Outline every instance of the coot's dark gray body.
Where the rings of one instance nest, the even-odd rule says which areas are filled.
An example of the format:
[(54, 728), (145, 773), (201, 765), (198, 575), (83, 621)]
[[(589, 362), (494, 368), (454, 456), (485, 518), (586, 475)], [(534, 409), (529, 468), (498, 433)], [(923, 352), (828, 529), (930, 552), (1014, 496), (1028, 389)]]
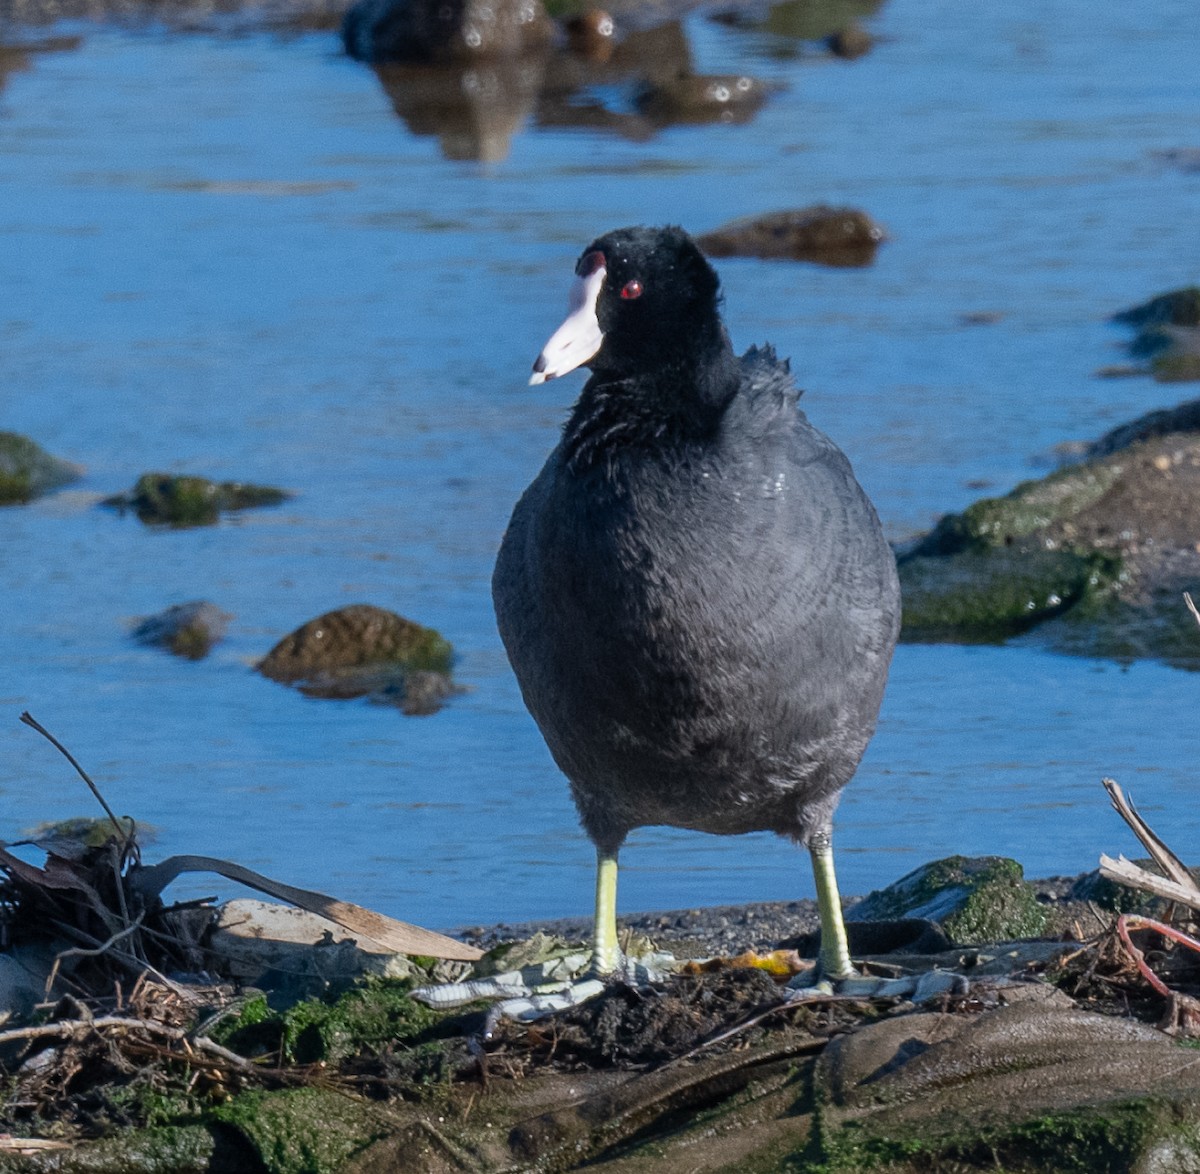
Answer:
[[(839, 792), (853, 774), (875, 726), (900, 617), (895, 562), (874, 511), (841, 451), (801, 413), (787, 365), (766, 348), (735, 358), (718, 316), (715, 275), (682, 231), (636, 229), (602, 236), (584, 255), (579, 273), (599, 254), (606, 267), (595, 310), (604, 338), (560, 442), (515, 508), (496, 563), (492, 589), (500, 632), (527, 705), (570, 784), (584, 827), (602, 855), (615, 855), (628, 830), (661, 823), (723, 835), (768, 829), (805, 843), (828, 829)], [(661, 291), (664, 305), (645, 308), (638, 303)], [(684, 297), (698, 283), (702, 296)]]

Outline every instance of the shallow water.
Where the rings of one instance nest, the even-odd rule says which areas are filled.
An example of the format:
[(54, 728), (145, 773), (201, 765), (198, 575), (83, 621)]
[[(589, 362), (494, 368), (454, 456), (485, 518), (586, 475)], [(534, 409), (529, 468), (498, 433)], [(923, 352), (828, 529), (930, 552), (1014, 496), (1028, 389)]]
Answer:
[[(76, 751), (116, 808), (160, 829), (147, 855), (204, 851), (422, 923), (440, 925), (582, 913), (591, 904), (591, 858), (563, 783), (522, 706), (493, 625), (487, 580), (510, 505), (540, 465), (582, 377), (527, 389), (528, 364), (561, 316), (576, 252), (598, 232), (626, 222), (671, 220), (701, 231), (734, 216), (821, 201), (862, 206), (890, 232), (873, 268), (852, 271), (735, 259), (720, 264), (735, 343), (770, 341), (793, 360), (810, 417), (846, 448), (894, 538), (1037, 471), (1050, 449), (1191, 394), (1144, 379), (1097, 380), (1094, 369), (1122, 359), (1110, 312), (1195, 278), (1194, 223), (1200, 177), (1165, 165), (1154, 152), (1200, 145), (1193, 6), (1168, 0), (1131, 8), (1064, 0), (1028, 10), (893, 0), (867, 23), (880, 44), (855, 63), (822, 57), (813, 46), (691, 17), (684, 28), (700, 71), (751, 73), (781, 86), (749, 124), (670, 127), (638, 142), (607, 130), (539, 126), (530, 112), (490, 164), (447, 159), (436, 136), (411, 133), (371, 71), (342, 57), (333, 33), (224, 35), (76, 25), (77, 45), (32, 55), (0, 88), (0, 420), (89, 469), (81, 485), (28, 507), (0, 511), (0, 838), (43, 820), (88, 812), (90, 799), (67, 765), (16, 717), (26, 707)], [(1164, 667), (1067, 659), (1011, 648), (901, 647), (877, 738), (843, 802), (837, 830), (843, 889), (860, 893), (947, 852), (1014, 854), (1035, 875), (1092, 868), (1099, 851), (1135, 851), (1098, 784), (1115, 774), (1182, 855), (1195, 855), (1200, 823), (1193, 795), (1196, 678)], [(436, 626), (455, 644), (464, 696), (425, 720), (362, 703), (312, 702), (248, 671), (278, 637), (322, 611), (361, 600)], [(728, 839), (644, 828), (624, 851), (621, 904), (626, 910), (812, 895), (803, 855), (769, 835)], [(160, 533), (93, 505), (152, 468), (279, 484), (299, 491), (293, 503), (203, 529)], [(228, 640), (202, 663), (180, 662), (128, 639), (131, 618), (201, 597), (235, 614)], [(592, 95), (620, 114), (629, 97), (619, 84)], [(206, 879), (175, 886), (181, 894), (230, 890)]]

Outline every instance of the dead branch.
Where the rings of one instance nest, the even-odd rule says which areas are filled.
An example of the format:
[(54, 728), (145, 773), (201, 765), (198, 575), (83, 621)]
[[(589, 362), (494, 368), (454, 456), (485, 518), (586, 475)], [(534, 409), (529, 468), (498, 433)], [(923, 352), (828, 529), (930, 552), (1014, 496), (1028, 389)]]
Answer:
[(211, 871), (331, 920), (389, 952), (474, 962), (484, 955), (478, 948), (423, 928), (394, 919), (357, 905), (341, 901), (318, 892), (297, 888), (274, 880), (232, 862), (205, 856), (179, 855), (151, 866), (137, 866), (129, 872), (130, 885), (148, 902), (157, 898), (163, 889), (183, 872)]
[(20, 715), (20, 721), (41, 734), (67, 759), (90, 789), (113, 824), (118, 841), (122, 847), (123, 852), (128, 845), (129, 838), (124, 829), (94, 782), (87, 774), (79, 763), (60, 741), (31, 716), (30, 712), (26, 711)]
[(0, 1044), (50, 1038), (76, 1038), (90, 1032), (111, 1029), (143, 1031), (209, 1054), (220, 1059), (240, 1071), (257, 1075), (260, 1071), (254, 1064), (232, 1051), (203, 1036), (192, 1037), (184, 1030), (146, 1019), (112, 1015), (94, 1018), (58, 1021), (50, 1024), (31, 1026), (0, 1031)]
[(1194, 885), (1188, 887), (1150, 872), (1120, 855), (1116, 860), (1102, 853), (1099, 862), (1099, 870), (1102, 876), (1132, 888), (1182, 904), (1192, 909), (1200, 910), (1200, 894)]
[(1187, 868), (1160, 838), (1149, 827), (1136, 811), (1116, 781), (1105, 777), (1102, 782), (1116, 811), (1128, 824), (1165, 876), (1192, 892), (1194, 897), (1200, 897), (1200, 891)]

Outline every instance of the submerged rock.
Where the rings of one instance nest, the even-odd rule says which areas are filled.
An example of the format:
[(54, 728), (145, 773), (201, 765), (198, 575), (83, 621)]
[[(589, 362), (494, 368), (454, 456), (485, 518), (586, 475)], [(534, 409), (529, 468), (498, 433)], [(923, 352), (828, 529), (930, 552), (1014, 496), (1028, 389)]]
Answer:
[(347, 13), (341, 30), (347, 55), (369, 63), (402, 62), (425, 64), (462, 63), (492, 57), (515, 57), (547, 48), (554, 30), (541, 0), (359, 0)]
[(1200, 668), (1200, 632), (1182, 604), (1183, 591), (1200, 592), (1200, 548), (1194, 519), (1200, 514), (1200, 400), (1150, 414), (1113, 430), (1085, 448), (1083, 461), (1020, 485), (1004, 497), (982, 499), (960, 514), (948, 515), (928, 534), (908, 547), (898, 558), (904, 601), (904, 640), (998, 641), (1034, 629), (1029, 637), (1066, 653), (1122, 658), (1152, 656)]
[(765, 9), (757, 5), (735, 4), (718, 12), (714, 19), (736, 28), (767, 33), (775, 37), (791, 41), (828, 42), (846, 29), (855, 27), (857, 21), (875, 15), (882, 6), (882, 0), (821, 0), (820, 4), (809, 0), (784, 0)]
[(35, 442), (17, 433), (0, 431), (0, 505), (23, 504), (53, 491), (80, 478), (83, 472), (80, 466), (53, 456)]
[(194, 601), (169, 607), (163, 611), (140, 621), (132, 631), (133, 638), (143, 644), (161, 646), (173, 654), (187, 659), (198, 660), (207, 655), (213, 645), (223, 639), (231, 616), (207, 601)]
[(712, 257), (743, 256), (808, 261), (836, 267), (855, 267), (869, 265), (874, 259), (878, 246), (885, 238), (884, 230), (865, 213), (855, 209), (816, 205), (810, 207), (767, 214), (733, 221), (697, 238), (699, 246)]
[(1133, 356), (1149, 360), (1149, 370), (1159, 382), (1177, 382), (1200, 380), (1200, 286), (1191, 286), (1168, 292), (1139, 305), (1115, 314), (1112, 321), (1136, 328), (1136, 335), (1128, 347)]
[(143, 523), (167, 525), (180, 528), (215, 524), (222, 513), (280, 504), (292, 496), (289, 492), (273, 487), (236, 482), (214, 482), (203, 477), (153, 473), (142, 474), (130, 493), (107, 498), (102, 504), (123, 511), (132, 509)]
[(310, 621), (280, 641), (256, 667), (265, 677), (297, 687), (305, 695), (318, 698), (345, 699), (367, 696), (383, 703), (395, 705), (411, 716), (434, 713), (455, 690), (451, 676), (453, 647), (437, 633), (387, 610), (368, 604), (355, 604), (330, 612)]
[(867, 54), (874, 47), (874, 39), (869, 32), (857, 24), (851, 23), (825, 39), (825, 43), (833, 55), (848, 60), (854, 60)]
[(921, 866), (886, 888), (874, 892), (846, 912), (847, 922), (891, 921), (898, 919), (919, 919), (937, 922), (956, 945), (975, 945), (989, 942), (1010, 941), (1035, 935), (1043, 929), (1047, 917), (1031, 886), (1024, 882), (1021, 864), (1008, 858), (953, 856)]

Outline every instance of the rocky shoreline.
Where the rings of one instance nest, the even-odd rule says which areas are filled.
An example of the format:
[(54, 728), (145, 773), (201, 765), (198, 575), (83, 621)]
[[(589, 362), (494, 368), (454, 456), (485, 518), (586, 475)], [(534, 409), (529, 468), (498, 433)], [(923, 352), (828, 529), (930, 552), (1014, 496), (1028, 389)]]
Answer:
[[(352, 1174), (599, 1170), (617, 1174), (711, 1171), (909, 1174), (1004, 1169), (1061, 1174), (1192, 1169), (1200, 1158), (1200, 1081), (1186, 1017), (1167, 1023), (1163, 998), (1148, 987), (1119, 945), (1118, 909), (1147, 901), (1092, 874), (1024, 882), (1014, 861), (954, 857), (925, 866), (865, 899), (847, 902), (855, 958), (869, 980), (855, 994), (782, 985), (815, 951), (813, 902), (774, 902), (636, 914), (623, 919), (626, 947), (708, 959), (644, 981), (615, 980), (586, 1002), (529, 1023), (498, 1017), (477, 1001), (436, 1011), (413, 998), (414, 983), (455, 981), (472, 966), (382, 954), (335, 923), (259, 902), (230, 902), (211, 936), (191, 935), (209, 968), (203, 975), (147, 973), (115, 1004), (65, 995), (21, 1026), (0, 1029), (0, 1057), (9, 1073), (0, 1114), (0, 1171), (146, 1174)], [(478, 975), (561, 957), (588, 933), (586, 921), (572, 919), (469, 928), (460, 935), (489, 951), (473, 968)], [(1200, 967), (1159, 947), (1145, 955), (1171, 984), (1176, 1014), (1200, 985)], [(1039, 924), (1037, 935), (972, 941), (982, 929), (1027, 926)], [(167, 914), (160, 926), (196, 925), (194, 910)], [(886, 922), (854, 920), (854, 909), (900, 914)], [(88, 971), (73, 966), (68, 977), (76, 990)]]

